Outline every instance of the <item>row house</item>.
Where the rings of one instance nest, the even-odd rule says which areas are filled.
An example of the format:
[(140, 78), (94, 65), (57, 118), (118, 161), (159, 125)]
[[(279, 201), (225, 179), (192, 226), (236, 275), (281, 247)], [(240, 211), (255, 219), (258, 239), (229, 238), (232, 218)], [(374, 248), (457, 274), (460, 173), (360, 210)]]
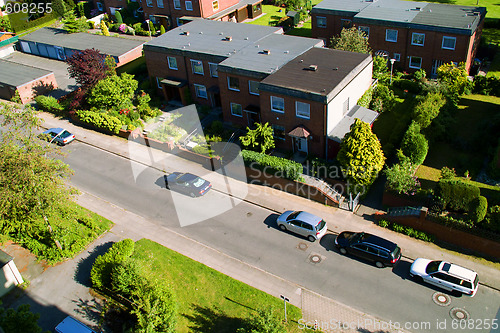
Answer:
[(395, 67), (408, 72), (413, 72), (419, 69), (423, 69), (431, 76), (435, 76), (437, 68), (444, 63), (465, 63), (468, 72), (472, 66), (478, 47), (486, 13), (486, 7), (465, 6), (397, 0), (364, 0), (358, 1), (336, 0), (324, 0), (311, 9), (312, 25), (312, 36), (323, 39), (329, 42), (333, 36), (338, 36), (343, 28), (348, 28), (355, 26), (367, 35), (369, 44), (375, 54), (392, 59)]
[(356, 102), (372, 84), (372, 56), (324, 48), (323, 40), (282, 35), (280, 29), (268, 27), (202, 20), (197, 20), (172, 30), (144, 45), (146, 62), (150, 76), (168, 101), (177, 101), (184, 105), (194, 101), (201, 104), (221, 107), (224, 121), (229, 123), (252, 127), (256, 123), (268, 123), (273, 127), (277, 147), (330, 159), (335, 156), (340, 141), (356, 117), (371, 124), (376, 118), (376, 112), (356, 106)]
[[(167, 30), (179, 26), (196, 18), (204, 18), (213, 20), (241, 22), (247, 19), (252, 19), (262, 14), (262, 0), (136, 0), (132, 2), (138, 2), (140, 7), (137, 12), (153, 22), (162, 24)], [(94, 0), (95, 7), (104, 12), (114, 15), (116, 10), (119, 10), (127, 6), (126, 0)]]

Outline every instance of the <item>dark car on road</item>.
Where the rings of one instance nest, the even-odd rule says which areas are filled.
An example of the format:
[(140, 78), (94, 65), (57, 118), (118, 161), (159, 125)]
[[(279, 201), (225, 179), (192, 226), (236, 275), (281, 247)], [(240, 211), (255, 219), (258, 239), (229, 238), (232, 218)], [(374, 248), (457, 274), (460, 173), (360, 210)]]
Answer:
[(167, 188), (190, 196), (195, 197), (201, 196), (205, 194), (209, 191), (212, 186), (210, 182), (200, 177), (190, 173), (173, 172), (172, 174), (164, 176)]
[(401, 250), (397, 244), (385, 239), (368, 233), (362, 232), (357, 233), (349, 231), (344, 231), (337, 236), (335, 240), (335, 244), (341, 254), (345, 255), (349, 254), (375, 263), (377, 267), (382, 268), (386, 266), (393, 266), (401, 259)]
[(43, 132), (40, 136), (41, 138), (46, 140), (50, 142), (54, 142), (58, 144), (59, 145), (63, 146), (70, 143), (71, 142), (75, 139), (75, 135), (72, 134), (68, 131), (62, 128), (52, 128)]

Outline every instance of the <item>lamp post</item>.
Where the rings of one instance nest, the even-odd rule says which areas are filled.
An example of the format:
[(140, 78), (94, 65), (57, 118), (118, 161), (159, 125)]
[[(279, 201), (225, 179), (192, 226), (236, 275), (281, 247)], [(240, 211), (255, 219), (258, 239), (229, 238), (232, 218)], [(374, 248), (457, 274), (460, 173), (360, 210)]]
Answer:
[(390, 58), (391, 66), (391, 73), (390, 80), (390, 84), (392, 84), (393, 67), (393, 65), (396, 60), (397, 59), (392, 58), (391, 60)]
[(287, 322), (287, 316), (286, 307), (286, 303), (290, 301), (289, 298), (285, 297), (284, 295), (280, 295), (280, 297), (284, 302), (284, 308), (285, 322)]
[(150, 39), (151, 40), (152, 40), (152, 36), (150, 26), (150, 20), (146, 20), (145, 22), (147, 23), (149, 33)]

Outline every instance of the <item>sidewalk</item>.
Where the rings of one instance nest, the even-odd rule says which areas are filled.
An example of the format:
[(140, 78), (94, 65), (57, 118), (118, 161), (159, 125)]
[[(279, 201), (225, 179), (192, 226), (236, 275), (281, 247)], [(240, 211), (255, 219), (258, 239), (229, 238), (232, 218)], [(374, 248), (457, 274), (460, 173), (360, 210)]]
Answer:
[[(314, 320), (327, 321), (334, 318), (343, 323), (356, 323), (377, 322), (376, 318), (372, 317), (278, 277), (230, 257), (213, 249), (166, 229), (161, 233), (157, 232), (158, 226), (144, 219), (89, 194), (84, 194), (78, 200), (80, 204), (108, 218), (116, 223), (113, 233), (125, 238), (139, 239), (146, 237), (230, 276), (277, 297), (281, 294), (287, 295), (291, 303), (303, 309), (304, 320), (314, 324)], [(330, 207), (284, 192), (267, 187), (242, 183), (246, 190), (246, 195), (240, 198), (279, 213), (289, 209), (312, 211), (326, 219), (330, 232), (338, 233), (344, 230), (365, 231), (389, 238), (398, 244), (403, 250), (404, 256), (411, 259), (422, 257), (447, 260), (473, 269), (478, 272), (482, 283), (500, 290), (500, 275), (494, 267), (485, 265), (478, 259), (452, 253), (430, 244), (378, 227), (369, 220), (346, 211)], [(106, 135), (75, 126), (68, 121), (57, 119), (45, 112), (40, 115), (45, 121), (44, 127), (64, 127), (74, 134), (78, 140), (123, 157), (130, 158), (129, 146), (127, 140), (118, 137)], [(141, 145), (134, 148), (141, 152), (133, 152), (133, 160), (145, 166), (151, 166), (166, 172), (182, 170), (207, 175), (207, 170), (195, 163), (181, 159), (173, 155), (153, 150)], [(214, 188), (221, 191), (227, 191), (226, 184), (214, 182)], [(352, 331), (365, 330), (370, 333), (370, 327), (360, 327)], [(168, 166), (158, 162), (165, 158), (168, 155)], [(314, 312), (321, 308), (321, 313)], [(212, 181), (209, 174), (206, 178)], [(348, 328), (342, 332), (349, 332)]]

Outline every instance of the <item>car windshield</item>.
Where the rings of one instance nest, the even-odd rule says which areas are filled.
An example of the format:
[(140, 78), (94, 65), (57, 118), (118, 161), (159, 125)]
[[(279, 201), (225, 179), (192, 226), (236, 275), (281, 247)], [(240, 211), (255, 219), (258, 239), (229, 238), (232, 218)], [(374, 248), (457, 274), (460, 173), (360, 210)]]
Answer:
[(198, 177), (192, 181), (193, 186), (198, 187), (202, 186), (205, 182), (202, 178)]
[[(71, 136), (71, 133), (66, 130), (65, 130), (58, 136), (64, 138)], [(57, 133), (56, 134), (57, 136)]]
[(287, 217), (287, 219), (285, 220), (289, 221), (296, 218), (301, 212), (300, 211), (296, 211), (292, 213)]
[(426, 268), (426, 273), (429, 274), (430, 274), (437, 271), (441, 263), (441, 261), (433, 261), (429, 263)]
[(355, 244), (353, 243), (357, 243), (363, 240), (365, 235), (364, 232), (360, 232), (362, 233), (355, 233), (351, 235), (348, 239), (350, 243)]
[(323, 229), (325, 227), (326, 223), (324, 220), (322, 220), (315, 226), (317, 227), (315, 227), (317, 231), (319, 231)]

